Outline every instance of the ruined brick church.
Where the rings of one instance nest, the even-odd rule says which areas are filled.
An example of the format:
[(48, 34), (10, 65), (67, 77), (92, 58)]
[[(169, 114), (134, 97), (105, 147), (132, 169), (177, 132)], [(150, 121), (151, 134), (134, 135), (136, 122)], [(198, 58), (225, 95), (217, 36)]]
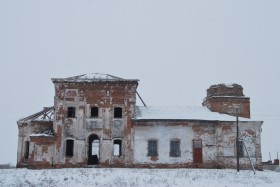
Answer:
[[(137, 88), (139, 80), (133, 79), (125, 79), (105, 74), (89, 74), (66, 78), (52, 78), (55, 88), (54, 107), (45, 107), (42, 111), (17, 121), (19, 131), (18, 136), (17, 167), (40, 168), (85, 167), (149, 167), (172, 168), (196, 167), (207, 168), (236, 168), (236, 153), (240, 155), (240, 164), (242, 168), (251, 168), (249, 157), (256, 168), (262, 169), (261, 144), (261, 127), (263, 122), (250, 119), (250, 98), (244, 96), (242, 86), (235, 84), (228, 85), (220, 84), (211, 86), (207, 91), (207, 95), (201, 107), (168, 107), (136, 106)], [(237, 122), (235, 117), (238, 112), (239, 118), (239, 138), (236, 144), (236, 130)]]

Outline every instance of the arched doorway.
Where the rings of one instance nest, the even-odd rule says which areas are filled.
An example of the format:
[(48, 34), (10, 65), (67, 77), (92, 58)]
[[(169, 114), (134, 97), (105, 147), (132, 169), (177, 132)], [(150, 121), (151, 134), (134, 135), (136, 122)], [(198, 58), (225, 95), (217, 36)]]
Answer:
[(100, 156), (99, 151), (100, 145), (100, 141), (98, 136), (94, 134), (93, 134), (89, 136), (88, 141), (88, 165), (98, 165), (99, 163)]

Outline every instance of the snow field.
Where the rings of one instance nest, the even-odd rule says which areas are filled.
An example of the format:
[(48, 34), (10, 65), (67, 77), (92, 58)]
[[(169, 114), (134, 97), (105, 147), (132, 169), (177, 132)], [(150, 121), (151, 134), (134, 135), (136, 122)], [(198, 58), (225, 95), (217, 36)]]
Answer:
[(280, 172), (264, 171), (257, 171), (255, 176), (252, 171), (244, 171), (236, 172), (235, 170), (227, 169), (223, 170), (209, 169), (128, 169), (122, 168), (123, 169), (114, 168), (72, 168), (70, 169), (47, 169), (41, 170), (19, 169), (4, 169), (0, 170), (0, 186), (65, 186), (69, 187), (84, 186), (91, 186), (106, 187), (110, 186), (123, 187), (135, 186), (136, 187), (164, 187), (179, 186), (198, 187), (196, 186), (205, 187), (215, 186), (222, 187), (280, 187)]

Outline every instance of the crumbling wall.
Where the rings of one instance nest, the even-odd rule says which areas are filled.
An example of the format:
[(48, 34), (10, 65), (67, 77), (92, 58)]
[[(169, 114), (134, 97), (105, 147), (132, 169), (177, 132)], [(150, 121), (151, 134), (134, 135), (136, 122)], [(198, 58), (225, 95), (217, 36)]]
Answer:
[(220, 97), (214, 97), (208, 98), (204, 101), (203, 106), (205, 106), (209, 108), (212, 112), (216, 112), (223, 113), (231, 115), (236, 116), (238, 109), (238, 113), (240, 117), (250, 118), (250, 99), (247, 97), (240, 98), (234, 97), (218, 96)]
[[(136, 89), (138, 84), (137, 81), (129, 82), (118, 81), (108, 82), (79, 83), (55, 83), (55, 112), (55, 129), (57, 136), (57, 143), (55, 151), (55, 164), (59, 165), (70, 164), (75, 165), (79, 164), (87, 165), (88, 150), (89, 144), (88, 139), (90, 135), (94, 134), (98, 136), (100, 140), (100, 165), (111, 165), (117, 163), (128, 164), (132, 162), (131, 143), (131, 119), (133, 114), (133, 110), (136, 100)], [(75, 153), (73, 157), (65, 159), (65, 140), (71, 137), (74, 141)], [(118, 157), (113, 157), (113, 139), (122, 139), (122, 156)], [(76, 107), (76, 118), (67, 118), (67, 107)], [(114, 107), (121, 107), (123, 114), (122, 118), (114, 118)], [(91, 107), (98, 107), (98, 118), (91, 118), (90, 113)]]
[(24, 158), (25, 141), (30, 141), (29, 137), (30, 131), (30, 123), (24, 123), (18, 122), (18, 139), (17, 156), (17, 167), (24, 167), (27, 163), (27, 159)]
[(211, 111), (216, 112), (223, 113), (235, 116), (237, 115), (237, 108), (238, 110), (238, 115), (241, 117), (250, 118), (250, 98), (244, 96), (242, 86), (241, 86), (237, 84), (227, 85), (223, 84), (219, 84), (217, 85), (213, 85), (208, 89), (207, 90), (207, 96), (203, 102), (202, 105), (208, 107)]
[[(137, 120), (133, 122), (133, 133), (134, 139), (133, 143), (134, 155), (134, 163), (135, 167), (192, 167), (215, 168), (236, 168), (236, 122), (202, 121), (187, 121), (165, 120), (153, 120)], [(242, 140), (248, 151), (247, 153), (244, 146), (244, 155), (240, 159), (240, 167), (244, 169), (250, 169), (251, 167), (248, 155), (250, 156), (252, 162), (257, 169), (262, 170), (260, 136), (262, 122), (249, 121), (251, 122), (239, 122), (240, 136), (240, 140)], [(180, 139), (181, 143), (181, 157), (169, 157), (170, 145), (170, 139)], [(202, 163), (194, 163), (193, 140), (202, 140)], [(158, 140), (158, 157), (151, 157), (147, 155), (148, 151), (148, 140)]]
[(244, 96), (243, 91), (243, 87), (241, 85), (235, 84), (216, 84), (218, 85), (213, 85), (208, 89), (207, 90), (207, 97), (220, 96), (237, 96), (242, 97)]
[(31, 135), (30, 138), (30, 156), (28, 160), (28, 167), (39, 168), (49, 168), (53, 166), (54, 144), (56, 140), (55, 136), (49, 135), (51, 136), (41, 136)]
[[(49, 133), (52, 134), (53, 132), (53, 122), (49, 120), (33, 121), (28, 121), (22, 122), (18, 122), (18, 127), (19, 131), (18, 138), (17, 162), (17, 167), (27, 167), (31, 164), (33, 164), (37, 161), (34, 156), (34, 151), (36, 151), (36, 146), (35, 148), (36, 143), (32, 143), (31, 136), (33, 135), (37, 136), (41, 133), (43, 137)], [(29, 147), (28, 151), (29, 153), (26, 158), (25, 154), (26, 150), (26, 142), (29, 142)], [(54, 144), (54, 140), (52, 143), (44, 147), (44, 151)], [(46, 160), (48, 156), (46, 156), (42, 154), (42, 159)], [(42, 152), (38, 153), (39, 154)]]
[[(243, 147), (244, 156), (240, 157), (240, 164), (241, 168), (247, 168), (247, 169), (251, 168), (249, 157), (250, 155), (253, 165), (261, 171), (262, 167), (261, 159), (262, 161), (261, 152), (261, 138), (260, 140), (261, 128), (262, 122), (249, 121), (251, 122), (239, 122), (239, 140), (243, 142), (244, 146)], [(220, 122), (217, 126), (216, 134), (217, 140), (217, 158), (219, 165), (219, 167), (224, 168), (235, 168), (236, 166), (236, 122)], [(246, 151), (245, 147), (246, 145), (247, 151)]]
[(215, 124), (216, 126), (216, 122), (206, 122), (200, 121), (202, 122), (193, 122), (192, 127), (194, 134), (193, 140), (201, 140), (202, 142), (202, 162), (203, 162), (201, 166), (203, 166), (203, 164), (215, 165), (217, 161), (217, 153), (216, 138), (215, 133), (216, 129)]

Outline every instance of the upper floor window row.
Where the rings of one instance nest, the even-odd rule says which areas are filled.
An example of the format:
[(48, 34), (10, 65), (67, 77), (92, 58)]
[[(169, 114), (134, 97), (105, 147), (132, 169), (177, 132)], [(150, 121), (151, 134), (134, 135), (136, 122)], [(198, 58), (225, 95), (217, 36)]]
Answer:
[[(114, 118), (122, 118), (123, 116), (123, 112), (121, 107), (115, 107), (114, 110)], [(95, 118), (99, 117), (99, 108), (97, 107), (91, 107), (91, 116), (89, 117)]]
[[(76, 116), (76, 107), (68, 107), (67, 110), (67, 117), (70, 118), (75, 118)], [(114, 118), (122, 118), (123, 116), (123, 111), (122, 107), (115, 107), (114, 110)], [(99, 115), (99, 108), (97, 107), (91, 107), (91, 112), (90, 117), (97, 118)]]

